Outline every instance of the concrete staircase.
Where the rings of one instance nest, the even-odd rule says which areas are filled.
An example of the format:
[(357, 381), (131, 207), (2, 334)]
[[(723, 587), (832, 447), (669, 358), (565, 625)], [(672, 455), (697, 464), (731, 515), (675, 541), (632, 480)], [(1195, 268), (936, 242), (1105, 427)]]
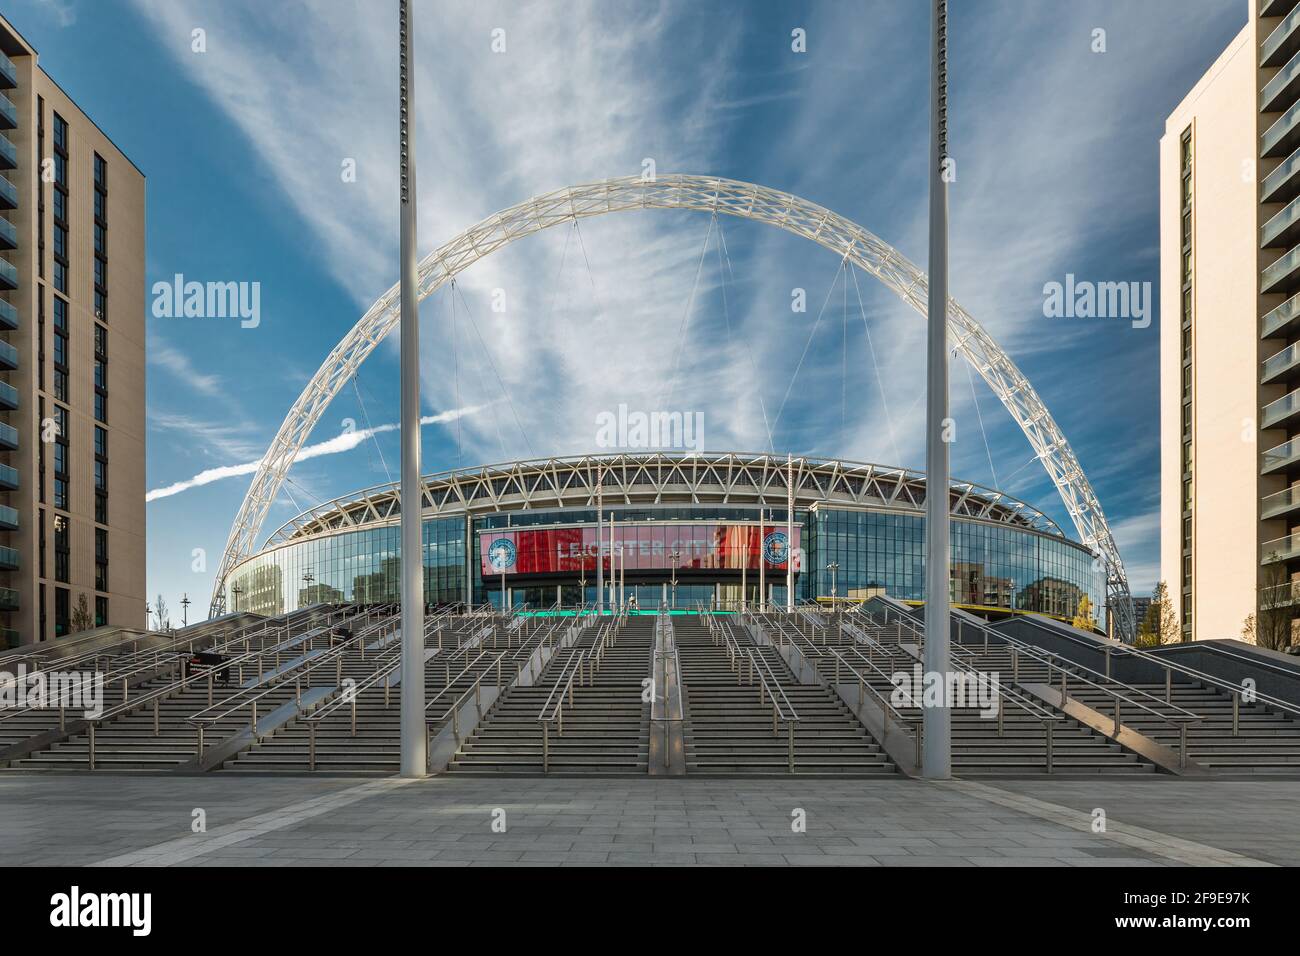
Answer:
[[(351, 702), (321, 708), (321, 714), (294, 721), (224, 764), (223, 771), (232, 773), (305, 772), (313, 768), (318, 772), (346, 775), (384, 775), (398, 772), (400, 755), (400, 673), (395, 651), (365, 674), (355, 675), (355, 726)], [(508, 634), (494, 624), (490, 638), (480, 636), (481, 621), (457, 622), (442, 637), (442, 647), (425, 664), (425, 691), (427, 712), (435, 723), (453, 702), (472, 688), (476, 679), (493, 680), (499, 662), (504, 680), (516, 675), (520, 663), (536, 646), (545, 629), (533, 623)], [(426, 640), (430, 647), (439, 647), (436, 636)], [(312, 754), (313, 722), (315, 742)]]
[[(1026, 699), (1006, 698), (1001, 722), (977, 706), (951, 708), (952, 772), (963, 777), (1028, 776), (1048, 773), (1047, 732), (1043, 718), (1053, 712)], [(904, 647), (908, 636), (895, 628), (859, 626), (870, 642), (864, 643), (851, 633), (828, 622), (818, 628), (800, 618), (784, 619), (782, 615), (767, 615), (764, 626), (782, 628), (815, 663), (824, 677), (834, 679), (834, 658), (828, 654), (818, 658), (819, 649), (835, 649), (885, 698), (891, 700), (895, 687), (890, 677), (899, 672), (913, 673), (918, 660)], [(1056, 713), (1060, 719), (1051, 722), (1052, 773), (1056, 775), (1153, 774), (1154, 766), (1075, 720)], [(920, 706), (896, 700), (897, 709), (907, 721), (919, 721), (923, 715)], [(1005, 688), (1010, 686), (1010, 665), (998, 677)], [(855, 680), (841, 664), (843, 681)], [(1033, 676), (1022, 669), (1022, 680)]]
[[(734, 669), (726, 646), (699, 617), (675, 617), (674, 630), (684, 689), (686, 771), (688, 775), (785, 775), (791, 773), (789, 722), (777, 719), (775, 729), (772, 706), (764, 698), (762, 687), (743, 664)], [(746, 636), (733, 631), (736, 640), (753, 652), (777, 683), (795, 712), (793, 773), (804, 775), (878, 775), (896, 772), (893, 764), (848, 709), (830, 690), (819, 685), (800, 685), (781, 657), (771, 648), (751, 646)]]
[(538, 717), (549, 700), (553, 705), (563, 691), (558, 685), (585, 659), (572, 686), (571, 703), (563, 704), (562, 733), (559, 722), (550, 723), (547, 732), (547, 772), (554, 774), (646, 775), (647, 771), (649, 704), (642, 701), (642, 682), (649, 676), (654, 637), (654, 617), (632, 616), (616, 628), (598, 663), (591, 659), (602, 625), (588, 627), (573, 647), (561, 650), (553, 657), (536, 686), (511, 688), (494, 706), (474, 734), (464, 742), (447, 769), (458, 774), (536, 774), (544, 772), (542, 727)]

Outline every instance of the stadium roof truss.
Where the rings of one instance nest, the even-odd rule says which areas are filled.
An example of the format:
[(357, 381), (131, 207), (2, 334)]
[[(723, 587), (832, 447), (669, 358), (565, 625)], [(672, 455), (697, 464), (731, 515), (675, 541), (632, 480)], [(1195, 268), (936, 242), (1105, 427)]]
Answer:
[[(419, 298), (424, 299), (470, 265), (518, 239), (557, 225), (617, 212), (652, 209), (687, 209), (765, 223), (819, 244), (872, 275), (923, 316), (927, 309), (928, 284), (926, 275), (898, 251), (862, 227), (815, 203), (775, 189), (723, 178), (689, 175), (665, 175), (652, 178), (626, 177), (564, 188), (528, 199), (483, 220), (441, 245), (420, 263), (418, 273)], [(1116, 633), (1129, 641), (1136, 631), (1125, 567), (1099, 502), (1073, 450), (1027, 378), (975, 319), (950, 297), (948, 305), (949, 346), (973, 365), (1021, 428), (1058, 491), (1081, 540), (1104, 558), (1109, 609), (1116, 617)], [(251, 554), (269, 509), (296, 456), (326, 408), (374, 348), (397, 326), (400, 313), (399, 285), (394, 285), (372, 305), (348, 334), (331, 351), (289, 411), (262, 460), (233, 523), (215, 579), (211, 605), (213, 614), (224, 610), (224, 581), (235, 565)]]
[[(450, 471), (422, 478), (422, 503), (426, 516), (478, 515), (504, 511), (595, 508), (598, 485), (606, 506), (660, 505), (717, 503), (740, 506), (785, 508), (787, 459), (765, 453), (666, 453), (652, 452), (541, 459)], [(880, 465), (801, 457), (794, 459), (796, 506), (805, 508), (815, 503), (923, 511), (926, 478), (923, 472)], [(291, 519), (270, 535), (265, 546), (274, 546), (301, 538), (392, 522), (400, 517), (398, 483), (387, 483), (322, 504)], [(988, 488), (965, 482), (950, 484), (950, 507), (954, 516), (1010, 524), (1061, 537), (1061, 529), (1050, 518), (1028, 504)]]

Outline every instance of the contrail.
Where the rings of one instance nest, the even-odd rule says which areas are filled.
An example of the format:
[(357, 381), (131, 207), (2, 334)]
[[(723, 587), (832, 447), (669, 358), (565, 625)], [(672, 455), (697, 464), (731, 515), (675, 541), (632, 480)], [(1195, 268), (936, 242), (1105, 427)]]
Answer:
[[(260, 460), (235, 465), (221, 466), (204, 470), (191, 478), (148, 491), (146, 495), (146, 502), (172, 496), (187, 490), (227, 478), (255, 473), (261, 464)], [(374, 435), (399, 430), (399, 423), (388, 423), (371, 428), (348, 431), (327, 440), (302, 448), (295, 457), (294, 462), (350, 451)], [(420, 422), (422, 426), (449, 422), (476, 412), (486, 406), (475, 405), (421, 417)]]

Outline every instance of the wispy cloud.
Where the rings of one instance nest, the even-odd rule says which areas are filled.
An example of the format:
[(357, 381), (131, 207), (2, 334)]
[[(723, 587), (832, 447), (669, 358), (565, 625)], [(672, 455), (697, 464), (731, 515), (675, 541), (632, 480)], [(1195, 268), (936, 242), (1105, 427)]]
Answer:
[(202, 372), (197, 368), (187, 355), (178, 349), (168, 344), (156, 335), (150, 335), (147, 345), (147, 358), (149, 363), (167, 371), (179, 382), (208, 397), (229, 397), (229, 392), (219, 375)]
[[(375, 427), (351, 430), (324, 441), (303, 447), (294, 459), (295, 463), (330, 455), (334, 455), (353, 450), (367, 440), (379, 434), (397, 431), (400, 427), (398, 423), (386, 423)], [(221, 480), (255, 473), (262, 462), (258, 460), (206, 469), (190, 478), (148, 491), (146, 495), (147, 502), (168, 497)], [(472, 406), (421, 417), (421, 425), (445, 424), (473, 414), (483, 406)]]

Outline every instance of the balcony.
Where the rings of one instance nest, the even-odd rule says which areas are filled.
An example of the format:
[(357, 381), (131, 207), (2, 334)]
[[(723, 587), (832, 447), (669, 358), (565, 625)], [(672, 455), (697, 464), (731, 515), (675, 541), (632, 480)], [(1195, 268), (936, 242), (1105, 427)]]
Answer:
[(1265, 429), (1281, 427), (1291, 423), (1300, 418), (1300, 388), (1266, 405), (1263, 409), (1261, 415), (1260, 427)]
[(1289, 560), (1300, 555), (1300, 534), (1294, 534), (1263, 542), (1260, 547), (1261, 563), (1267, 564), (1272, 562)]
[(0, 250), (12, 250), (17, 248), (18, 242), (18, 234), (16, 226), (7, 219), (0, 217)]
[(0, 169), (13, 169), (17, 168), (18, 162), (18, 154), (16, 146), (4, 134), (0, 134)]
[(1300, 581), (1295, 582), (1288, 582), (1278, 585), (1259, 589), (1259, 606), (1261, 610), (1290, 607), (1300, 604)]
[(1300, 295), (1294, 295), (1265, 315), (1261, 321), (1261, 339), (1266, 339), (1287, 333), (1295, 326), (1300, 326)]
[(1300, 236), (1300, 198), (1292, 201), (1260, 227), (1260, 248), (1279, 246), (1291, 246)]
[(0, 464), (0, 490), (20, 490), (19, 473), (15, 467), (5, 464)]
[(1284, 16), (1294, 8), (1300, 0), (1261, 0), (1258, 13), (1260, 18)]
[(0, 530), (16, 531), (19, 527), (19, 514), (16, 508), (4, 505), (0, 505)]
[(1283, 156), (1293, 151), (1300, 143), (1300, 102), (1286, 110), (1260, 137), (1260, 154), (1261, 158)]
[(19, 447), (19, 434), (17, 429), (6, 423), (0, 423), (0, 449), (5, 450), (17, 450)]
[(0, 588), (0, 611), (13, 611), (19, 609), (19, 594), (17, 590), (12, 588)]
[(1261, 294), (1284, 292), (1290, 294), (1300, 289), (1300, 247), (1294, 247), (1264, 269), (1261, 274)]
[(17, 188), (5, 177), (0, 174), (0, 209), (17, 209), (19, 202), (19, 194)]
[(0, 259), (0, 291), (11, 291), (18, 288), (18, 275), (17, 268), (11, 263), (6, 260)]
[(17, 570), (21, 567), (20, 560), (20, 555), (17, 549), (5, 546), (0, 546), (0, 570)]
[(1259, 104), (1260, 112), (1275, 112), (1285, 108), (1295, 102), (1300, 91), (1300, 55), (1294, 55), (1261, 90)]
[(1300, 343), (1292, 343), (1268, 358), (1262, 365), (1261, 384), (1275, 384), (1288, 383), (1297, 377), (1297, 370), (1300, 366)]
[(17, 330), (19, 326), (18, 312), (15, 306), (4, 300), (0, 300), (0, 330)]
[(1261, 520), (1268, 520), (1283, 517), (1300, 509), (1300, 485), (1286, 488), (1279, 492), (1268, 495), (1261, 499)]
[(1296, 437), (1261, 453), (1261, 476), (1287, 470), (1300, 461), (1300, 437)]
[(19, 354), (17, 348), (6, 341), (0, 340), (0, 370), (16, 370), (19, 366)]
[(0, 93), (0, 129), (15, 129), (18, 125), (18, 113), (17, 108), (7, 95)]
[(1300, 22), (1300, 9), (1293, 9), (1269, 34), (1261, 44), (1259, 65), (1263, 68), (1280, 66), (1293, 56), (1300, 47), (1300, 30), (1296, 30)]
[(0, 89), (12, 89), (17, 87), (18, 83), (18, 76), (16, 67), (12, 60), (5, 54), (0, 53)]

